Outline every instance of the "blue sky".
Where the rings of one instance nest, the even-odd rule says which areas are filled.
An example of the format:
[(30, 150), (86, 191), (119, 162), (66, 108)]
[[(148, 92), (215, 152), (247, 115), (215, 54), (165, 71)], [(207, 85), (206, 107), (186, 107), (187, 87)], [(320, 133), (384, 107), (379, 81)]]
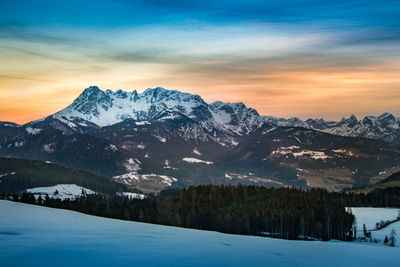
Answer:
[[(359, 1), (282, 1), (232, 1), (133, 1), (117, 0), (79, 1), (75, 0), (67, 1), (38, 0), (34, 1), (2, 0), (0, 12), (3, 22), (32, 25), (57, 25), (113, 27), (165, 23), (183, 23), (193, 21), (204, 23), (218, 24), (252, 22), (259, 23), (307, 23), (314, 22), (330, 24), (331, 28), (354, 27), (398, 27), (400, 23), (398, 16), (400, 9), (399, 1), (373, 1), (369, 0)], [(338, 22), (339, 24), (329, 22)]]
[[(70, 103), (82, 89), (94, 83), (105, 89), (143, 90), (148, 87), (160, 86), (200, 94), (207, 101), (242, 101), (258, 110), (261, 114), (288, 117), (321, 117), (336, 119), (353, 113), (359, 116), (381, 113), (388, 111), (400, 116), (399, 102), (400, 98), (400, 45), (400, 1), (160, 1), (128, 1), (124, 0), (104, 1), (18, 1), (0, 0), (0, 54), (3, 58), (0, 65), (0, 120), (14, 120), (22, 122), (49, 114)], [(7, 105), (13, 98), (18, 105)]]

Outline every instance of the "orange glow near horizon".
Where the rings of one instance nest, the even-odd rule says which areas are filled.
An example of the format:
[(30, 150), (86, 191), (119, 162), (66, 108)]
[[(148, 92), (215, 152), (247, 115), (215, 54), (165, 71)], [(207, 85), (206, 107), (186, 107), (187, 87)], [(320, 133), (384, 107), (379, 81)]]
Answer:
[(190, 74), (179, 78), (177, 74), (163, 72), (161, 68), (157, 73), (149, 71), (150, 75), (141, 75), (137, 72), (135, 77), (131, 76), (128, 69), (111, 70), (98, 73), (86, 72), (77, 76), (64, 78), (60, 74), (44, 79), (20, 79), (13, 77), (0, 77), (0, 121), (10, 121), (22, 124), (45, 117), (67, 106), (86, 88), (91, 85), (96, 85), (103, 89), (122, 89), (128, 91), (136, 89), (140, 92), (146, 88), (160, 86), (200, 95), (207, 103), (219, 100), (227, 102), (243, 102), (249, 107), (255, 108), (260, 114), (281, 117), (298, 117), (302, 119), (313, 118), (337, 119), (354, 114), (359, 117), (367, 115), (378, 115), (384, 112), (390, 112), (397, 116), (399, 115), (400, 85), (400, 70), (395, 68), (396, 64), (391, 63), (384, 68), (376, 68), (346, 72), (323, 72), (314, 70), (304, 71), (288, 71), (270, 72), (264, 75), (259, 73), (254, 76), (237, 77), (231, 81), (211, 74), (208, 78), (204, 75)]

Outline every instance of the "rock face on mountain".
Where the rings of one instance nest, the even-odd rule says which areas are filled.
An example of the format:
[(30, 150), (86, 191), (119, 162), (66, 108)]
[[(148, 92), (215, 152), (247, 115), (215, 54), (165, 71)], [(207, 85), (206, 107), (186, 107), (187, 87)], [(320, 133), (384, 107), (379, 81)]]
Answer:
[(232, 183), (253, 184), (273, 186), (294, 185), (298, 186), (323, 187), (335, 190), (366, 184), (386, 178), (381, 174), (400, 167), (400, 147), (394, 143), (399, 143), (399, 119), (386, 113), (378, 117), (367, 117), (360, 121), (353, 116), (338, 122), (319, 120), (284, 119), (260, 116), (256, 110), (247, 107), (242, 103), (224, 103), (219, 101), (209, 104), (199, 96), (161, 88), (146, 89), (143, 93), (105, 90), (92, 86), (83, 91), (81, 95), (68, 107), (43, 119), (22, 125), (5, 122), (0, 124), (0, 157), (14, 157), (49, 161), (66, 166), (83, 169), (113, 178), (117, 181), (146, 192), (157, 191), (169, 186), (183, 186), (209, 183), (218, 184)]

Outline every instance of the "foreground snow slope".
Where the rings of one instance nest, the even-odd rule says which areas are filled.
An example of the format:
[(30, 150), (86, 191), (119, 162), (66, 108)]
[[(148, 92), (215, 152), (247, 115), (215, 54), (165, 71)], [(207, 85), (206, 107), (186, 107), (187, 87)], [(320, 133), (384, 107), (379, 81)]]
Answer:
[(44, 264), (55, 266), (171, 266), (320, 266), (377, 266), (398, 266), (399, 261), (397, 248), (340, 242), (319, 242), (293, 241), (247, 236), (229, 235), (215, 232), (194, 230), (140, 223), (102, 218), (65, 210), (54, 209), (0, 200), (0, 261), (3, 266), (40, 266)]

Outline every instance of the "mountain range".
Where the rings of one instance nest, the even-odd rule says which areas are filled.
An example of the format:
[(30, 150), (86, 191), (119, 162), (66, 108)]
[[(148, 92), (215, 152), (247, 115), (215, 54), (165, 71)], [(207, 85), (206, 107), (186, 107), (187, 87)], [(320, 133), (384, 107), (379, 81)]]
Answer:
[(384, 113), (378, 116), (365, 116), (362, 120), (358, 120), (353, 114), (348, 119), (342, 118), (339, 122), (335, 121), (326, 121), (322, 119), (310, 119), (303, 121), (297, 118), (285, 119), (266, 116), (264, 117), (265, 121), (281, 126), (293, 126), (302, 127), (342, 136), (361, 137), (377, 139), (400, 144), (400, 118), (396, 117), (389, 113)]
[(398, 169), (400, 165), (400, 119), (388, 113), (377, 116), (369, 116), (359, 121), (355, 116), (337, 122), (314, 119), (303, 121), (297, 118), (286, 119), (259, 115), (257, 111), (240, 103), (226, 103), (218, 101), (208, 105), (200, 96), (157, 87), (145, 90), (144, 93), (104, 90), (92, 85), (83, 91), (69, 106), (48, 117), (22, 125), (8, 122), (0, 122), (0, 156), (33, 159), (53, 162), (69, 167), (79, 168), (112, 178), (119, 182), (146, 192), (157, 191), (169, 186), (183, 186), (210, 183), (240, 183), (276, 186), (294, 185), (298, 186), (323, 187), (335, 190), (356, 186), (366, 185), (383, 179)]
[[(389, 113), (385, 113), (379, 116), (367, 116), (359, 121), (353, 114), (347, 119), (343, 118), (339, 122), (320, 119), (309, 119), (304, 121), (297, 118), (286, 119), (267, 116), (260, 116), (256, 110), (247, 107), (242, 103), (226, 103), (219, 101), (207, 104), (200, 96), (162, 88), (149, 88), (140, 94), (136, 91), (128, 92), (118, 90), (114, 92), (110, 90), (103, 91), (94, 85), (85, 90), (70, 106), (46, 118), (46, 122), (52, 119), (59, 120), (52, 125), (66, 131), (86, 132), (91, 128), (98, 128), (112, 125), (130, 119), (139, 122), (170, 120), (184, 116), (200, 123), (203, 128), (209, 131), (218, 130), (231, 136), (248, 134), (261, 126), (264, 122), (279, 126), (302, 127), (342, 136), (361, 137), (372, 138), (400, 144), (400, 118), (396, 117)], [(63, 125), (57, 126), (60, 121)]]

